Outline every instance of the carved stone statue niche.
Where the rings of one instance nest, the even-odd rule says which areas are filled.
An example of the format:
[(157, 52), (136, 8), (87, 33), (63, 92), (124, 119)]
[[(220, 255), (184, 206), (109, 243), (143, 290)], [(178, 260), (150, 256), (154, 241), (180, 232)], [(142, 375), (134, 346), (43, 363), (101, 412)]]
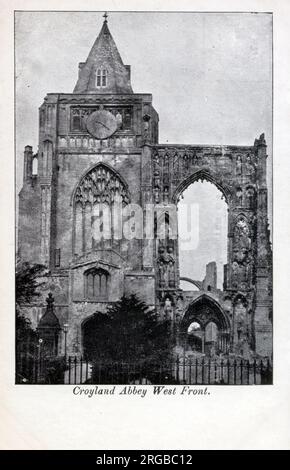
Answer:
[(235, 227), (234, 234), (233, 258), (232, 265), (232, 288), (246, 289), (249, 285), (251, 281), (252, 264), (251, 255), (251, 243), (250, 232), (248, 224), (242, 216), (237, 222)]
[(250, 177), (255, 175), (256, 168), (255, 167), (255, 166), (252, 162), (251, 156), (249, 155), (247, 155), (245, 165), (245, 174)]
[(249, 249), (251, 248), (251, 244), (250, 231), (247, 221), (242, 217), (237, 221), (234, 232), (234, 239), (235, 247), (238, 248), (245, 248)]
[(159, 280), (159, 284), (160, 288), (169, 287), (175, 287), (175, 262), (174, 251), (172, 246), (165, 247), (161, 245), (159, 248), (159, 255), (157, 260), (158, 266)]
[(246, 190), (246, 207), (249, 209), (254, 209), (255, 205), (255, 190), (251, 187)]
[(173, 320), (174, 313), (172, 305), (172, 302), (170, 298), (168, 296), (165, 300), (164, 307), (164, 318), (167, 319)]
[(241, 175), (242, 173), (242, 159), (240, 155), (237, 157), (236, 166), (236, 173), (237, 175)]
[(244, 357), (248, 357), (250, 349), (249, 340), (250, 342), (249, 333), (249, 328), (247, 314), (247, 307), (244, 301), (240, 298), (236, 300), (234, 307), (234, 322), (235, 328), (234, 326), (235, 344), (235, 353)]
[(243, 205), (243, 192), (241, 188), (239, 188), (241, 187), (237, 188), (236, 195), (238, 204), (241, 208)]

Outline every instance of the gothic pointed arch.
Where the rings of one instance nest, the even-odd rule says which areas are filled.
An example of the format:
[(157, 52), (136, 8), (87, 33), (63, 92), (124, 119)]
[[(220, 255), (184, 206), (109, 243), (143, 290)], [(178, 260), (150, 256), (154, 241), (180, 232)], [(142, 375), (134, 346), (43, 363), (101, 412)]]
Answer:
[(200, 169), (192, 173), (179, 184), (175, 191), (173, 195), (173, 200), (175, 203), (178, 202), (180, 195), (193, 183), (197, 181), (207, 181), (213, 184), (220, 190), (228, 204), (232, 197), (232, 192), (228, 186), (220, 181), (216, 176), (212, 174), (209, 170), (205, 169)]
[(234, 223), (236, 223), (240, 220), (243, 220), (247, 222), (248, 223), (249, 223), (249, 219), (245, 213), (243, 212), (239, 212), (234, 218)]
[(112, 168), (108, 165), (103, 163), (98, 163), (86, 172), (81, 178), (72, 195), (73, 215), (73, 253), (74, 257), (78, 257), (97, 249), (108, 249), (112, 247), (114, 237), (113, 233), (115, 213), (130, 202), (130, 194), (126, 183), (120, 175)]
[(227, 334), (230, 330), (230, 325), (229, 318), (220, 305), (216, 300), (206, 294), (202, 294), (202, 295), (192, 301), (185, 312), (181, 321), (181, 331), (186, 332), (189, 326), (192, 322), (196, 322), (200, 324), (202, 329), (204, 330), (207, 324), (211, 322), (217, 323), (218, 329)]
[(128, 204), (130, 201), (130, 195), (127, 183), (119, 173), (109, 165), (105, 163), (100, 163), (94, 165), (82, 175), (72, 194), (72, 203), (74, 204), (79, 203), (84, 204), (87, 202), (92, 204), (97, 201), (100, 202), (106, 202), (110, 204), (114, 202), (114, 197), (120, 196), (123, 204)]
[(180, 323), (180, 337), (185, 349), (187, 348), (204, 353), (210, 356), (222, 352), (227, 353), (229, 347), (230, 321), (227, 314), (222, 308), (220, 304), (213, 298), (205, 294), (203, 294), (192, 301), (186, 310)]

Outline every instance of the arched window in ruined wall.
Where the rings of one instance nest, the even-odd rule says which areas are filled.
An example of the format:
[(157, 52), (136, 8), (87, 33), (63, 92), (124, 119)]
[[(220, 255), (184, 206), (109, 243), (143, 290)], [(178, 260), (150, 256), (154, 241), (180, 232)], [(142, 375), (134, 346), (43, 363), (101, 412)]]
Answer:
[(81, 180), (75, 191), (73, 205), (74, 203), (73, 250), (74, 256), (79, 256), (97, 249), (106, 249), (111, 248), (115, 238), (120, 239), (122, 235), (120, 232), (120, 216), (122, 207), (129, 203), (129, 193), (126, 184), (114, 170), (108, 166), (103, 164), (98, 164), (87, 173)]
[(32, 176), (37, 176), (38, 172), (38, 160), (37, 156), (34, 156), (32, 160)]

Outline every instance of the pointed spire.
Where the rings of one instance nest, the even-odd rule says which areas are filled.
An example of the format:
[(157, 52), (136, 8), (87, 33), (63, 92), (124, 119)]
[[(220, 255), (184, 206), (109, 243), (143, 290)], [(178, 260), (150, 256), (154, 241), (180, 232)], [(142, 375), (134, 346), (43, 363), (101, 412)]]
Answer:
[(107, 93), (115, 93), (122, 94), (133, 93), (130, 81), (130, 66), (124, 65), (114, 40), (110, 32), (107, 19), (109, 17), (105, 11), (104, 17), (104, 21), (100, 32), (91, 50), (85, 63), (79, 63), (79, 77), (73, 93), (96, 93), (100, 94)]

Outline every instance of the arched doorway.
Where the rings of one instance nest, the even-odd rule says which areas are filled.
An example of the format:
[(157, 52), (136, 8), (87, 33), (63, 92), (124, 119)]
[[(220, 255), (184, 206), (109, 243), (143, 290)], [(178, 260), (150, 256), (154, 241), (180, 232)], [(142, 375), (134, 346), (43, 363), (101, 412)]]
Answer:
[(229, 347), (229, 340), (230, 324), (226, 314), (215, 300), (204, 294), (190, 304), (181, 321), (180, 328), (180, 340), (185, 351), (202, 353), (209, 356), (213, 356), (223, 353), (228, 353)]
[(99, 312), (96, 313), (84, 320), (82, 324), (82, 336), (83, 354), (86, 359), (90, 361), (99, 360), (105, 357), (107, 349), (109, 343), (109, 339), (107, 333), (107, 327), (109, 323), (109, 319), (107, 315)]

